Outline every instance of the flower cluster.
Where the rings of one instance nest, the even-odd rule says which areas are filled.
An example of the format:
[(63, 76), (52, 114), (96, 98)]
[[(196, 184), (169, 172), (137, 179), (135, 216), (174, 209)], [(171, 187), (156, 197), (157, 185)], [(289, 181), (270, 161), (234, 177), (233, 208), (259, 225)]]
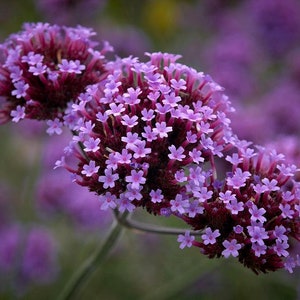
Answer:
[[(57, 162), (57, 166), (65, 166), (74, 174), (74, 181), (98, 194), (102, 209), (117, 208), (122, 212), (126, 210), (132, 212), (136, 206), (145, 207), (149, 212), (160, 215), (183, 213), (200, 209), (195, 203), (189, 204), (183, 195), (188, 192), (184, 183), (187, 179), (185, 172), (195, 177), (195, 181), (214, 175), (203, 171), (200, 166), (211, 160), (213, 156), (222, 156), (222, 152), (229, 146), (229, 141), (233, 138), (227, 113), (232, 110), (230, 103), (220, 87), (208, 76), (184, 65), (176, 62), (179, 56), (165, 53), (146, 54), (151, 58), (148, 62), (143, 63), (132, 57), (121, 59), (111, 63), (111, 74), (100, 83), (88, 86), (85, 93), (80, 94), (78, 104), (73, 104), (73, 110), (66, 118), (77, 119), (77, 123), (71, 122), (70, 127), (76, 134), (69, 146), (65, 149), (66, 153), (78, 157), (78, 164), (74, 167), (67, 166), (64, 158)], [(203, 197), (211, 192), (203, 190)], [(81, 149), (75, 147), (78, 143)]]
[[(292, 249), (300, 239), (300, 189), (298, 169), (280, 154), (258, 146), (251, 148), (251, 143), (239, 139), (232, 131), (228, 114), (234, 110), (222, 87), (205, 74), (178, 62), (180, 56), (166, 53), (146, 53), (148, 59), (145, 63), (132, 56), (107, 62), (102, 54), (111, 49), (107, 43), (99, 53), (90, 38), (94, 33), (89, 29), (81, 27), (71, 28), (40, 24), (26, 24), (22, 32), (11, 36), (1, 47), (0, 86), (0, 99), (3, 103), (0, 112), (1, 122), (11, 119), (16, 122), (23, 118), (47, 120), (49, 135), (61, 133), (63, 124), (73, 132), (71, 143), (64, 149), (65, 154), (56, 163), (56, 167), (63, 167), (72, 173), (73, 181), (87, 188), (97, 196), (102, 210), (114, 209), (120, 212), (131, 212), (137, 207), (142, 207), (152, 214), (167, 216), (173, 215), (182, 220), (202, 235), (199, 240), (188, 232), (178, 237), (180, 248), (196, 246), (208, 257), (237, 257), (240, 262), (257, 273), (273, 271), (284, 268), (291, 272), (300, 264), (299, 254)], [(44, 203), (54, 207), (52, 193), (48, 193), (49, 181), (45, 190), (40, 190)], [(64, 210), (83, 213), (81, 203), (68, 205), (64, 200)]]
[(191, 243), (200, 248), (202, 252), (210, 257), (238, 257), (239, 261), (257, 273), (262, 272), (274, 271), (280, 268), (284, 268), (291, 272), (296, 265), (300, 265), (299, 254), (293, 255), (293, 243), (300, 240), (300, 185), (294, 179), (294, 175), (298, 171), (295, 165), (285, 164), (283, 155), (261, 148), (256, 151), (249, 147), (249, 143), (241, 142), (236, 142), (237, 150), (226, 156), (227, 166), (223, 166), (227, 171), (224, 177), (224, 169), (220, 168), (221, 172), (217, 172), (213, 182), (205, 180), (194, 182), (194, 177), (187, 176), (187, 186), (189, 186), (190, 194), (186, 195), (186, 199), (195, 199), (197, 206), (202, 207), (196, 213), (192, 214), (183, 211), (179, 216), (195, 229), (204, 231), (200, 242), (193, 239), (189, 245), (185, 242), (192, 240), (188, 232), (185, 236), (181, 235), (179, 241), (184, 246), (191, 246)]
[(98, 82), (106, 74), (104, 53), (113, 49), (105, 42), (101, 51), (96, 50), (97, 43), (90, 39), (95, 33), (90, 29), (79, 26), (75, 28), (40, 23), (34, 24), (26, 23), (21, 32), (11, 35), (0, 47), (0, 118), (1, 123), (11, 119), (16, 122), (24, 118), (43, 120), (54, 120), (54, 126), (58, 127), (58, 122), (61, 118), (69, 102), (75, 100), (87, 85)]
[(227, 115), (232, 109), (227, 98), (222, 92), (222, 88), (204, 74), (177, 62), (178, 56), (160, 53), (148, 54), (150, 61), (143, 63), (131, 57), (110, 63), (111, 72), (106, 79), (96, 84), (88, 86), (85, 93), (80, 94), (78, 103), (72, 105), (73, 109), (67, 117), (77, 121), (69, 124), (70, 129), (76, 133), (65, 152), (79, 160), (75, 166), (66, 165), (64, 156), (56, 166), (64, 166), (73, 173), (74, 181), (99, 195), (101, 209), (109, 208), (132, 212), (138, 206), (144, 207), (151, 213), (168, 216), (174, 215), (182, 219), (195, 230), (203, 230), (202, 241), (197, 241), (189, 235), (180, 236), (181, 247), (194, 245), (200, 247), (203, 253), (210, 257), (231, 256), (238, 257), (243, 264), (256, 272), (272, 271), (284, 267), (291, 271), (298, 261), (290, 255), (291, 238), (299, 239), (299, 185), (292, 179), (297, 169), (294, 165), (285, 165), (283, 156), (275, 153), (250, 148), (250, 143), (240, 140), (232, 133)]

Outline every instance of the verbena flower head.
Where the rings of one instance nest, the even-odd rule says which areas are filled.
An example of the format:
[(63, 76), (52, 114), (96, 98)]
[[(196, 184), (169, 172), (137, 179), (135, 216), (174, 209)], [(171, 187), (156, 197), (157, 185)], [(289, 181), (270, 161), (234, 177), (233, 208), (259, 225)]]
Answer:
[[(193, 245), (199, 247), (203, 253), (211, 258), (216, 257), (237, 257), (240, 262), (257, 273), (262, 272), (274, 271), (281, 268), (286, 268), (290, 273), (299, 263), (299, 253), (295, 254), (293, 249), (300, 240), (300, 184), (294, 180), (297, 170), (296, 166), (285, 163), (284, 156), (275, 152), (261, 148), (257, 150), (250, 148), (248, 143), (235, 141), (236, 151), (224, 157), (227, 162), (225, 177), (223, 168), (215, 168), (215, 177), (204, 178), (196, 187), (193, 181), (196, 176), (187, 175), (187, 186), (188, 192), (185, 199), (190, 199), (185, 212), (179, 216), (196, 230), (204, 230), (200, 241), (194, 240)], [(190, 215), (189, 210), (191, 199), (198, 200), (198, 206), (203, 207), (196, 214)], [(214, 164), (211, 160), (211, 169), (214, 169)]]
[[(78, 105), (73, 105), (73, 110), (67, 118), (78, 119), (71, 129), (77, 133), (65, 151), (78, 158), (78, 165), (71, 168), (67, 166), (63, 157), (56, 166), (65, 166), (72, 172), (74, 181), (83, 186), (88, 186), (91, 191), (99, 195), (99, 200), (103, 209), (116, 208), (122, 211), (132, 211), (138, 206), (144, 207), (150, 212), (160, 215), (192, 213), (199, 212), (199, 205), (190, 206), (187, 196), (189, 192), (184, 182), (188, 173), (195, 187), (200, 186), (211, 174), (202, 167), (215, 156), (222, 156), (222, 151), (228, 147), (228, 141), (233, 139), (230, 127), (230, 122), (226, 114), (232, 110), (230, 104), (221, 87), (208, 76), (176, 61), (180, 56), (163, 53), (147, 54), (151, 60), (140, 63), (137, 58), (128, 57), (111, 64), (112, 73), (100, 83), (88, 87), (85, 93), (80, 95)], [(211, 191), (201, 190), (203, 199), (209, 198)], [(76, 146), (79, 142), (81, 149)]]
[(10, 36), (0, 47), (0, 121), (4, 122), (10, 119), (16, 122), (25, 118), (44, 120), (60, 120), (69, 102), (74, 101), (87, 85), (98, 82), (106, 74), (104, 55), (111, 47), (106, 43), (100, 52), (96, 50), (97, 43), (90, 39), (95, 33), (90, 29), (79, 26), (75, 28), (62, 26), (52, 25), (45, 23), (25, 23), (22, 31)]

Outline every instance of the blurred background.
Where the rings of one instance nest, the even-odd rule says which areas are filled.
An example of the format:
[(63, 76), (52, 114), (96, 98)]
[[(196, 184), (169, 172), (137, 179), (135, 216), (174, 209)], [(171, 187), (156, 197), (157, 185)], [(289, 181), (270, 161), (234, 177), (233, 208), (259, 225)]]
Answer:
[[(46, 22), (70, 26), (80, 25), (93, 28), (97, 34), (96, 39), (109, 41), (118, 56), (123, 57), (130, 55), (139, 56), (143, 60), (144, 52), (158, 51), (182, 54), (181, 62), (206, 73), (223, 86), (237, 112), (232, 115), (232, 126), (239, 137), (267, 147), (272, 147), (285, 154), (289, 161), (299, 165), (300, 100), (300, 0), (144, 0), (11, 0), (0, 2), (0, 39), (2, 43), (11, 33), (20, 31), (23, 22)], [(42, 124), (34, 121), (23, 121), (17, 124), (5, 124), (0, 127), (1, 146), (0, 153), (0, 299), (54, 299), (76, 269), (103, 241), (113, 221), (111, 213), (100, 211), (97, 199), (85, 190), (70, 183), (69, 174), (62, 170), (53, 170), (54, 163), (60, 157), (68, 139), (68, 133), (51, 139), (44, 134), (45, 130)], [(113, 252), (80, 293), (79, 299), (105, 299), (109, 300), (138, 299), (144, 300), (157, 299), (274, 299), (300, 299), (300, 272), (291, 275), (284, 271), (271, 274), (257, 276), (234, 260), (217, 259), (209, 260), (195, 248), (180, 250), (175, 236), (162, 236), (125, 230)], [(135, 217), (146, 222), (171, 226), (179, 226), (174, 219), (154, 218), (140, 211)]]

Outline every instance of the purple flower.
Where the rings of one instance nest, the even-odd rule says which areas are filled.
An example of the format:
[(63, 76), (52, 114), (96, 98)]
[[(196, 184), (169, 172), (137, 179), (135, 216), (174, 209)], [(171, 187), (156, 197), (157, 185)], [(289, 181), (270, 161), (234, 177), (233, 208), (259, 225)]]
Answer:
[(28, 90), (29, 86), (30, 85), (24, 82), (26, 81), (20, 80), (14, 83), (15, 90), (12, 90), (11, 95), (16, 97), (18, 99), (26, 97), (27, 93), (25, 92)]
[[(299, 262), (297, 264), (297, 260), (292, 257), (288, 257), (285, 262), (284, 264), (284, 268), (290, 273), (293, 273), (293, 271), (296, 266), (300, 266)], [(299, 261), (299, 256), (298, 255), (298, 259)]]
[(144, 175), (144, 172), (142, 170), (136, 171), (137, 170), (132, 170), (131, 173), (131, 175), (125, 177), (125, 180), (129, 183), (130, 183), (132, 188), (138, 189), (140, 186), (140, 184), (144, 184), (146, 182), (146, 178), (142, 175)]
[[(97, 82), (106, 76), (105, 62), (104, 57), (98, 57), (92, 52), (97, 44), (90, 39), (94, 34), (90, 29), (78, 26), (76, 28), (38, 23), (25, 23), (22, 31), (12, 35), (1, 45), (0, 84), (0, 95), (4, 101), (0, 108), (1, 122), (5, 122), (12, 117), (16, 121), (15, 111), (20, 111), (19, 107), (23, 108), (26, 118), (42, 120), (53, 120), (57, 117), (62, 122), (62, 117), (70, 102), (74, 102), (80, 93), (84, 91), (86, 86)], [(105, 53), (108, 49), (102, 48), (101, 53)]]
[[(177, 62), (178, 56), (160, 52), (149, 54), (149, 62), (140, 62), (137, 58), (131, 57), (117, 60), (108, 64), (110, 72), (100, 83), (87, 86), (85, 93), (81, 93), (66, 118), (70, 116), (77, 121), (71, 129), (77, 134), (72, 141), (82, 143), (85, 154), (81, 153), (82, 149), (69, 147), (66, 155), (76, 159), (78, 163), (76, 169), (65, 166), (74, 176), (76, 182), (90, 188), (91, 192), (97, 192), (103, 204), (107, 193), (116, 197), (117, 209), (132, 211), (132, 205), (145, 207), (149, 211), (158, 214), (166, 210), (174, 214), (188, 214), (192, 216), (204, 211), (204, 207), (196, 204), (195, 200), (205, 202), (212, 198), (214, 190), (206, 186), (213, 171), (204, 171), (200, 166), (209, 162), (214, 155), (221, 157), (223, 149), (233, 147), (227, 142), (232, 134), (229, 122), (224, 121), (225, 116), (232, 110), (228, 99), (222, 92), (222, 88), (209, 77), (204, 74)], [(97, 176), (85, 176), (90, 161), (94, 161), (98, 169)], [(181, 184), (186, 180), (189, 184)], [(104, 203), (103, 207), (110, 207)], [(131, 198), (125, 200), (126, 196)]]
[(233, 191), (228, 190), (226, 191), (224, 192), (226, 193), (220, 192), (219, 196), (220, 200), (221, 200), (225, 203), (227, 204), (228, 203), (231, 201), (237, 200), (236, 199), (236, 195), (231, 192)]
[(135, 159), (142, 158), (146, 157), (150, 152), (151, 154), (151, 148), (147, 148), (145, 147), (146, 143), (146, 141), (139, 141), (134, 145), (133, 145), (131, 149), (133, 152), (133, 156)]
[(22, 119), (24, 119), (26, 115), (25, 112), (25, 107), (21, 107), (19, 104), (16, 108), (16, 110), (12, 110), (10, 114), (11, 118), (12, 116), (12, 121), (14, 122), (18, 122)]
[(98, 180), (99, 182), (103, 182), (103, 188), (106, 189), (110, 187), (111, 188), (113, 188), (115, 186), (115, 182), (119, 177), (119, 175), (117, 174), (113, 174), (111, 168), (106, 168), (104, 172), (105, 175), (101, 176), (99, 176)]
[(218, 229), (217, 229), (213, 231), (212, 230), (209, 226), (208, 228), (206, 228), (204, 232), (205, 232), (201, 237), (205, 245), (212, 244), (216, 243), (216, 238), (220, 236), (221, 235)]
[(282, 225), (278, 226), (276, 225), (274, 229), (274, 233), (273, 231), (274, 236), (278, 239), (276, 240), (283, 241), (288, 239), (286, 235), (283, 233), (286, 233), (286, 228)]
[(151, 201), (154, 203), (160, 203), (163, 199), (162, 191), (159, 189), (155, 190), (150, 190), (152, 191), (148, 194), (151, 196)]
[(168, 133), (172, 131), (172, 127), (168, 126), (166, 126), (166, 122), (162, 122), (160, 123), (156, 123), (156, 125), (154, 129), (153, 127), (153, 132), (159, 136), (161, 138), (168, 137)]
[(196, 200), (192, 202), (191, 201), (187, 209), (188, 216), (191, 218), (195, 217), (197, 213), (198, 214), (202, 214), (204, 211), (204, 207), (199, 205), (201, 204)]
[(267, 178), (263, 178), (265, 179), (262, 179), (263, 184), (264, 183), (263, 187), (264, 187), (266, 191), (276, 191), (280, 189), (277, 185), (277, 180), (273, 179), (271, 181)]
[(46, 122), (49, 127), (48, 128), (46, 131), (49, 135), (51, 135), (55, 134), (60, 135), (62, 132), (62, 123), (58, 120), (60, 119), (56, 118), (53, 120), (49, 120)]
[(131, 184), (130, 185), (129, 183), (127, 192), (125, 192), (125, 196), (131, 201), (135, 200), (140, 201), (142, 198), (142, 194), (139, 192), (141, 191), (143, 187), (141, 186), (138, 188), (133, 188)]
[(43, 63), (39, 62), (35, 65), (37, 66), (30, 66), (28, 71), (32, 73), (34, 74), (32, 75), (38, 76), (45, 73), (47, 69), (47, 66), (42, 64)]
[(226, 258), (228, 258), (231, 254), (233, 257), (237, 257), (239, 255), (238, 250), (240, 250), (242, 246), (239, 244), (238, 244), (236, 239), (234, 239), (230, 241), (226, 240), (223, 243), (224, 248), (225, 246), (225, 250), (222, 251), (222, 255)]
[(193, 193), (196, 199), (201, 203), (205, 202), (210, 199), (211, 199), (211, 198), (213, 194), (213, 192), (212, 191), (208, 191), (208, 188), (206, 187), (201, 187), (199, 191), (196, 191)]
[(280, 210), (281, 210), (281, 214), (283, 218), (288, 218), (293, 219), (294, 214), (294, 210), (292, 208), (291, 210), (291, 205), (289, 204), (282, 204), (282, 202), (279, 206)]
[(98, 138), (95, 139), (91, 137), (82, 144), (85, 146), (84, 151), (89, 152), (95, 152), (99, 150), (101, 148), (99, 147), (100, 139)]
[(254, 222), (257, 221), (263, 223), (266, 221), (266, 218), (262, 216), (266, 213), (266, 210), (263, 208), (258, 208), (254, 203), (249, 209), (249, 211), (251, 214), (250, 220)]
[(83, 168), (82, 172), (80, 172), (88, 177), (90, 177), (97, 173), (99, 169), (99, 166), (96, 166), (95, 161), (90, 161), (88, 165), (84, 165)]
[(184, 214), (186, 211), (187, 206), (188, 208), (189, 202), (186, 198), (185, 200), (181, 194), (177, 194), (174, 200), (171, 200), (170, 203), (171, 207), (170, 207), (172, 212), (177, 212), (181, 214)]
[(250, 239), (252, 243), (258, 243), (259, 245), (263, 245), (264, 243), (263, 239), (268, 239), (269, 237), (264, 227), (261, 227), (263, 226), (259, 224), (261, 223), (253, 223), (253, 225), (247, 227), (249, 234), (251, 238), (252, 239)]
[(253, 243), (252, 245), (252, 249), (254, 252), (256, 257), (262, 257), (260, 256), (266, 254), (267, 246), (265, 244)]
[(244, 210), (244, 203), (242, 202), (238, 202), (236, 201), (238, 200), (234, 199), (230, 201), (226, 204), (226, 208), (230, 211), (232, 215), (236, 215), (240, 212)]
[[(210, 257), (221, 256), (227, 257), (231, 255), (237, 257), (241, 263), (252, 269), (255, 273), (273, 271), (283, 268), (289, 268), (290, 272), (297, 264), (288, 264), (296, 259), (291, 249), (291, 245), (299, 240), (300, 236), (299, 217), (299, 190), (300, 186), (295, 175), (297, 169), (291, 165), (283, 165), (284, 159), (282, 155), (275, 154), (273, 150), (269, 151), (260, 146), (255, 152), (248, 147), (248, 143), (237, 140), (233, 140), (236, 150), (230, 149), (230, 156), (223, 155), (230, 170), (224, 175), (216, 170), (206, 178), (210, 178), (211, 182), (206, 179), (200, 181), (192, 180), (188, 175), (187, 186), (194, 197), (198, 195), (204, 187), (209, 191), (213, 192), (210, 198), (201, 200), (201, 204), (205, 209), (201, 212), (190, 214), (186, 211), (182, 218), (196, 230), (204, 230), (204, 235), (208, 229), (217, 230), (220, 234), (213, 245), (203, 241), (199, 242), (195, 241), (193, 245), (199, 247), (203, 253)], [(223, 185), (215, 185), (216, 180), (221, 180)], [(198, 169), (198, 179), (201, 173)], [(209, 238), (205, 235), (202, 240)]]
[(278, 256), (282, 256), (287, 257), (289, 254), (289, 252), (285, 250), (288, 248), (289, 248), (289, 244), (285, 241), (282, 241), (276, 240), (276, 244), (277, 245), (273, 246), (273, 250), (277, 253)]
[(99, 197), (99, 201), (101, 205), (100, 208), (103, 210), (107, 210), (108, 208), (112, 208), (112, 209), (116, 208), (117, 205), (116, 202), (117, 199), (115, 195), (113, 195), (109, 192), (105, 193), (107, 194), (101, 195)]
[(35, 282), (44, 283), (52, 281), (57, 272), (56, 252), (57, 250), (54, 241), (52, 237), (47, 231), (40, 229), (34, 229), (29, 232), (25, 245), (22, 262), (21, 269), (21, 275), (25, 281), (31, 281)]
[(131, 200), (123, 194), (121, 194), (119, 199), (117, 201), (118, 207), (120, 212), (123, 213), (125, 211), (131, 212), (135, 209), (135, 205), (134, 204), (133, 205)]
[(180, 234), (177, 239), (177, 240), (180, 244), (180, 249), (182, 249), (186, 247), (190, 248), (193, 244), (193, 242), (195, 239), (195, 237), (190, 235), (190, 232), (188, 231), (186, 231), (184, 235)]
[(231, 163), (232, 165), (236, 165), (236, 166), (244, 160), (240, 157), (239, 156), (237, 153), (233, 153), (233, 155), (231, 156), (227, 155), (225, 159)]
[(174, 145), (172, 145), (169, 147), (168, 148), (170, 152), (170, 154), (168, 154), (168, 156), (170, 159), (179, 160), (177, 161), (182, 161), (183, 158), (185, 158), (184, 152), (184, 148), (180, 146), (177, 150)]
[(38, 11), (45, 19), (57, 22), (61, 24), (76, 24), (85, 23), (89, 21), (106, 6), (107, 0), (77, 0), (73, 1), (63, 0), (35, 0), (34, 3)]
[(243, 186), (245, 186), (245, 183), (247, 179), (250, 175), (251, 174), (247, 171), (243, 172), (240, 168), (237, 168), (232, 177), (227, 178), (227, 184), (237, 189)]
[(13, 270), (15, 266), (15, 262), (17, 258), (20, 245), (22, 237), (21, 229), (17, 226), (10, 226), (9, 228), (5, 227), (1, 229), (0, 234), (1, 241), (0, 246), (0, 272), (3, 273), (9, 273)]

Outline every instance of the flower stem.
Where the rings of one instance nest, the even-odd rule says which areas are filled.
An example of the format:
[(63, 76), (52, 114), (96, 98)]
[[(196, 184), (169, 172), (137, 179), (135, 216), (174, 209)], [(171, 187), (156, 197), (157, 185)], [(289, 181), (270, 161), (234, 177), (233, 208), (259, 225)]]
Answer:
[[(120, 224), (129, 229), (135, 230), (141, 232), (145, 232), (157, 234), (161, 234), (174, 235), (184, 234), (187, 229), (181, 228), (173, 228), (157, 226), (154, 226), (151, 224), (142, 223), (129, 218), (126, 219), (124, 218), (119, 217), (119, 215), (115, 213), (116, 218)], [(196, 235), (200, 235), (204, 233), (200, 231), (189, 230), (190, 234)]]
[[(133, 229), (138, 231), (145, 232), (160, 234), (184, 234), (185, 229), (171, 228), (161, 227), (143, 223), (138, 222), (131, 219), (127, 219), (128, 213), (121, 214), (116, 210), (114, 211), (116, 220), (111, 229), (106, 239), (99, 249), (87, 260), (83, 264), (73, 276), (64, 288), (61, 293), (57, 299), (60, 300), (67, 300), (74, 299), (80, 289), (99, 266), (103, 262), (107, 255), (115, 244), (122, 231), (123, 228)], [(193, 235), (198, 235), (202, 232), (196, 231), (190, 231)]]
[[(115, 222), (112, 227), (112, 228), (103, 244), (101, 246), (89, 259), (87, 259), (74, 275), (63, 289), (61, 293), (57, 299), (60, 300), (64, 300), (75, 299), (75, 297), (78, 292), (92, 274), (99, 266), (103, 262), (107, 255), (113, 247), (118, 239), (124, 227), (121, 222)], [(127, 213), (125, 213), (119, 217), (119, 220), (123, 220), (127, 217)]]

